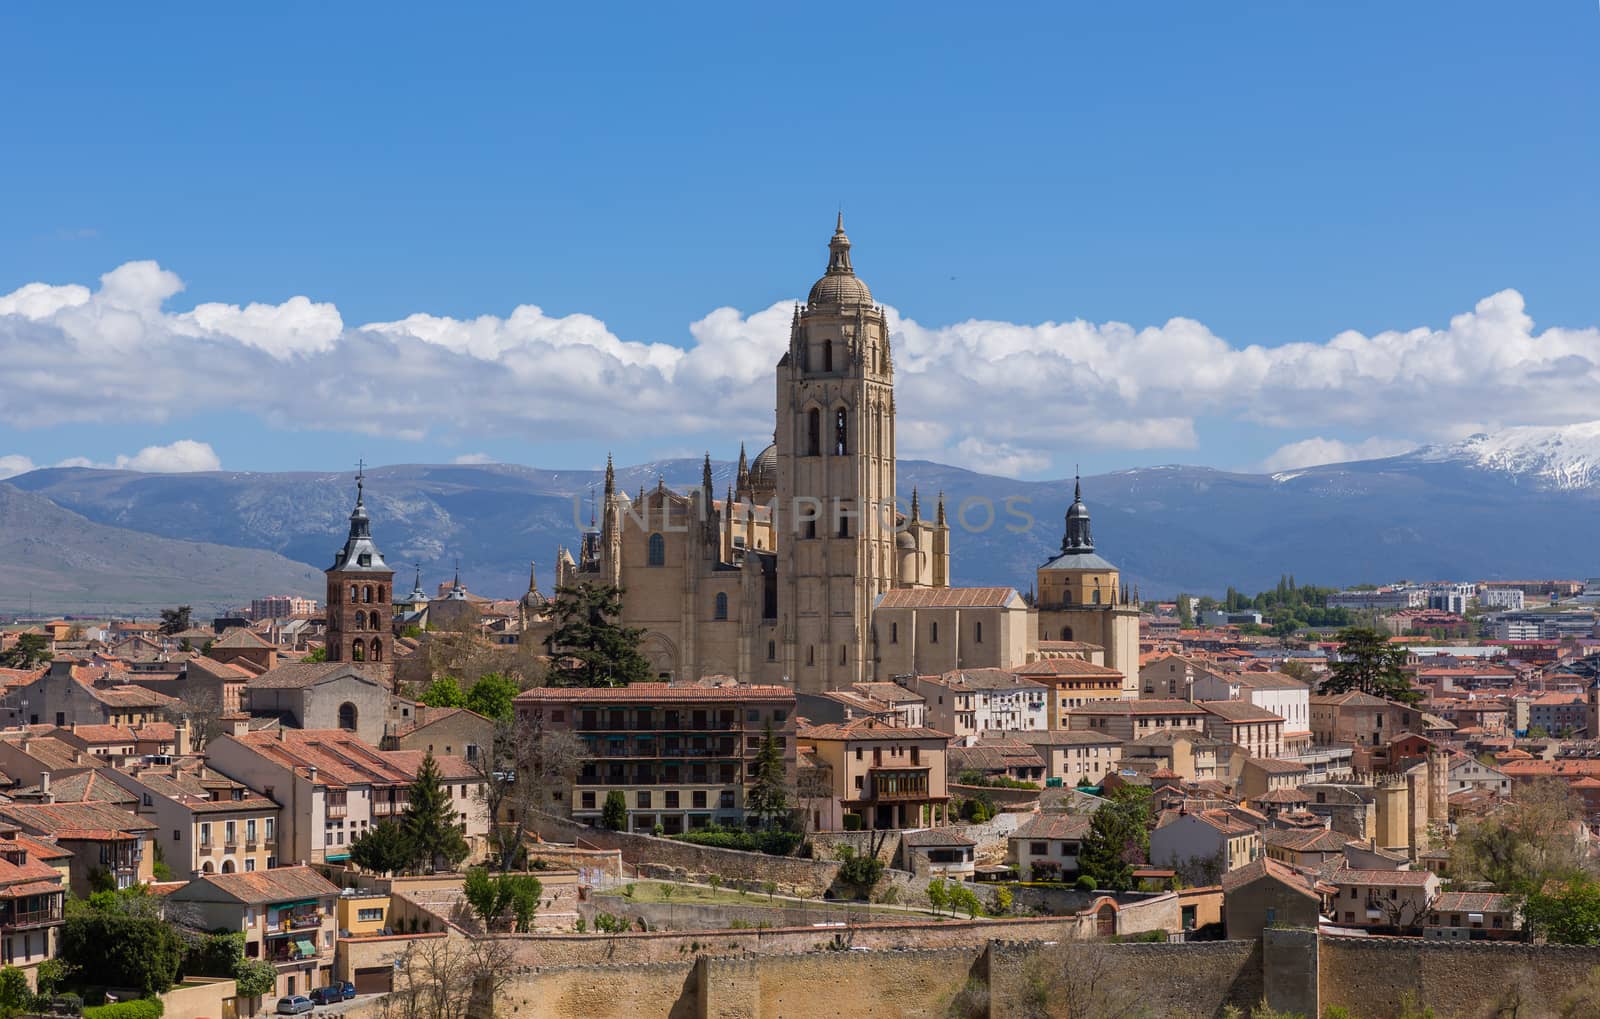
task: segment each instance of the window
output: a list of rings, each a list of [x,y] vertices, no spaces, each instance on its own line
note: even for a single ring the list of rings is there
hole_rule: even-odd
[[[807,666],[809,667],[814,665],[814,646],[808,645],[807,651],[806,662]]]
[[[938,642],[938,623],[935,621],[930,623],[930,643],[937,644]]]
[[[981,644],[983,641],[983,631],[982,622],[980,621],[975,622],[974,630],[975,642]]]
[[[257,821],[249,818],[246,822],[246,841],[253,844],[257,841]]]
[[[651,567],[659,567],[664,566],[665,556],[664,539],[660,533],[652,533],[648,540],[648,552],[647,565]]]
[[[775,641],[769,640],[767,644],[767,661],[776,661],[776,650]]]
[[[813,408],[807,413],[807,455],[814,456],[820,455],[820,410]]]
[[[854,785],[856,789],[860,790],[864,788],[864,777],[860,775],[854,776]]]
[[[649,809],[651,806],[651,793],[648,791],[638,791],[636,795],[636,806],[641,809]]]
[[[382,662],[382,650],[381,643],[378,639],[374,639],[371,643],[371,660],[375,662]],[[376,613],[374,613],[374,627],[376,627]]]
[[[245,862],[245,868],[246,872],[254,872],[256,869],[256,861],[254,857],[248,857]]]
[[[680,804],[680,793],[676,790],[664,792],[665,800],[665,807],[668,809],[677,809]]]
[[[358,710],[352,702],[345,702],[338,708],[338,726],[341,730],[352,731],[357,730]],[[360,645],[355,645],[359,649]]]
[[[358,922],[381,922],[383,919],[383,908],[362,908],[358,910]]]
[[[211,828],[210,823],[201,823],[199,830],[199,844],[203,847],[209,847],[211,844]]]
[[[898,642],[898,626],[896,622],[890,622],[890,643],[893,644]]]
[[[714,602],[714,618],[717,620],[724,620],[728,619],[728,597],[726,593],[722,592],[718,592],[715,597]]]
[[[1048,855],[1048,842],[1038,841],[1034,841],[1029,843],[1029,855],[1040,856]]]
[[[1101,603],[1101,591],[1097,588],[1092,593],[1092,603],[1097,605]]]
[[[350,600],[352,604],[359,602],[359,589],[357,585],[352,584],[350,587]]]
[[[848,663],[848,645],[840,645],[839,662],[840,666],[846,666]]]
[[[823,372],[833,372],[833,346],[831,340],[825,340],[823,347]]]
[[[835,415],[834,455],[847,455],[847,416],[845,408],[841,407],[836,410]]]
[[[57,712],[56,717],[56,725],[58,728],[62,728],[66,727],[65,712]]]
[[[265,841],[269,843],[274,840],[274,819],[269,817],[264,820],[264,831]]]
[[[363,601],[367,603],[371,603],[373,594],[372,587],[368,585],[363,588]]]

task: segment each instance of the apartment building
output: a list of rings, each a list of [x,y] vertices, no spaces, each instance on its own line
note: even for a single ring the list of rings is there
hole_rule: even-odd
[[[380,751],[349,731],[282,729],[219,736],[208,745],[208,762],[217,771],[279,805],[276,859],[328,864],[348,859],[350,844],[374,824],[404,815],[410,790],[425,756],[425,751]],[[474,859],[482,853],[488,832],[487,811],[480,793],[484,780],[462,757],[435,754],[435,761]]]
[[[1187,701],[1163,699],[1141,699],[1089,703],[1069,711],[1069,728],[1102,732],[1126,741],[1155,732],[1168,729],[1183,729],[1205,732],[1207,720],[1213,716],[1199,705]]]
[[[973,738],[992,731],[1012,732],[1049,729],[1050,687],[1002,669],[988,668],[948,672],[937,676],[916,676],[912,688],[925,699],[929,727],[949,733],[957,740]]]
[[[615,688],[541,688],[522,692],[515,700],[516,721],[526,730],[570,731],[586,748],[571,788],[557,791],[554,806],[580,821],[598,824],[609,792],[621,791],[627,804],[630,831],[651,832],[658,824],[666,834],[675,834],[715,824],[741,826],[745,820],[745,795],[766,731],[770,728],[783,753],[788,774],[795,774],[795,691],[778,685],[645,683]]]
[[[303,994],[332,982],[336,939],[336,906],[341,890],[308,866],[295,866],[247,873],[211,874],[196,879],[169,895],[168,901],[194,915],[202,929],[237,931],[245,934],[245,958],[270,961],[279,971],[275,996]]]
[[[813,798],[808,805],[813,830],[917,828],[942,824],[947,818],[947,751],[950,735],[934,729],[893,726],[868,718],[847,723],[810,726],[798,730],[797,740],[809,750],[822,779],[826,795]]]
[[[1048,726],[1053,729],[1069,729],[1067,713],[1072,709],[1093,701],[1114,700],[1122,698],[1125,681],[1121,671],[1094,662],[1074,657],[1050,657],[1018,667],[1014,672],[1017,677],[1041,684],[1050,690],[1049,717]]]
[[[90,801],[73,803],[0,803],[0,827],[11,827],[40,840],[51,842],[72,856],[66,862],[70,889],[75,896],[85,898],[96,889],[95,877],[109,877],[118,890],[153,880],[154,853],[151,844],[155,834],[155,825],[114,804]]]
[[[1116,771],[1124,751],[1124,740],[1100,731],[1052,729],[1043,731],[1015,733],[1015,739],[1032,746],[1044,762],[1046,778],[1059,780],[1066,787],[1098,787],[1106,776]]]
[[[1284,752],[1283,719],[1271,711],[1244,700],[1199,701],[1209,716],[1205,722],[1205,731],[1212,737],[1241,747],[1252,757],[1275,758]]]
[[[0,963],[21,969],[31,985],[37,987],[36,972],[40,963],[57,956],[59,931],[64,922],[64,904],[69,878],[69,864],[73,854],[61,847],[23,833],[16,824],[0,821]]]
[[[277,865],[277,803],[193,758],[166,764],[138,764],[103,772],[106,778],[137,798],[135,813],[157,824],[156,838],[162,842],[164,860],[179,878],[191,878],[213,873],[252,872],[271,868]]]
[[[1276,671],[1245,671],[1236,673],[1210,673],[1196,679],[1193,685],[1193,699],[1199,701],[1245,701],[1282,719],[1282,740],[1286,751],[1294,751],[1309,746],[1312,742],[1310,719],[1310,687],[1305,682]]]

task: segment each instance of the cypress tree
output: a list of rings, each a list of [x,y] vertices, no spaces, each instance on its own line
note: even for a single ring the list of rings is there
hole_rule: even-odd
[[[442,865],[452,868],[468,855],[468,847],[457,823],[455,811],[449,795],[443,784],[438,766],[431,751],[427,751],[410,790],[408,805],[402,819],[402,828],[411,850],[413,868],[430,873]]]
[[[763,829],[767,829],[783,819],[788,812],[786,788],[786,774],[782,753],[778,746],[769,720],[755,762],[755,770],[752,784],[746,796],[746,812],[755,818]]]

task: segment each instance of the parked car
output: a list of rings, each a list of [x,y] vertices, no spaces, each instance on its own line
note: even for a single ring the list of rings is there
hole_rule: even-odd
[[[330,985],[313,989],[309,993],[310,1000],[317,1005],[329,1005],[338,1003],[343,1000],[342,987],[338,984],[330,984]]]
[[[296,1015],[311,1012],[315,1007],[311,998],[301,995],[290,995],[279,998],[276,1007],[276,1013],[280,1015]]]
[[[351,1000],[356,996],[357,992],[355,986],[352,982],[346,981],[341,984],[342,996],[344,1000]]]

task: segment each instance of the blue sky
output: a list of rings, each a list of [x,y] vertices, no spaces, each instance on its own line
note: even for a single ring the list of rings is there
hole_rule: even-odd
[[[0,400],[0,457],[41,466],[73,458],[139,466],[209,466],[210,460],[160,452],[180,439],[207,445],[226,469],[336,469],[354,461],[419,462],[478,456],[544,466],[593,466],[612,447],[628,461],[760,442],[770,426],[773,325],[758,314],[802,295],[822,267],[834,210],[843,205],[860,272],[906,327],[901,451],[1038,477],[1170,461],[1244,468],[1456,438],[1476,429],[1582,420],[1600,359],[1600,256],[1595,253],[1599,7],[1574,3],[1277,4],[852,5],[831,16],[772,6],[276,5],[253,13],[214,5],[9,5],[0,11],[0,87],[9,98],[0,190],[0,354],[31,366]],[[738,310],[700,360],[724,366],[755,350],[735,371],[663,369],[660,346],[695,348],[691,326],[724,307]],[[416,314],[433,317],[363,345],[351,333]],[[168,275],[128,274],[113,301],[100,277],[146,260]],[[480,315],[502,322],[487,354],[468,337]],[[504,323],[524,304],[543,310],[528,332]],[[210,303],[238,310],[183,324],[176,317]],[[1152,332],[1135,356],[1113,322]],[[1330,340],[1349,329],[1370,342],[1354,355]],[[1531,395],[1551,377],[1573,384],[1570,395]],[[15,294],[31,283],[48,288],[29,311]],[[334,414],[306,393],[330,399],[360,398]],[[1264,360],[1246,349],[1307,346]]]

